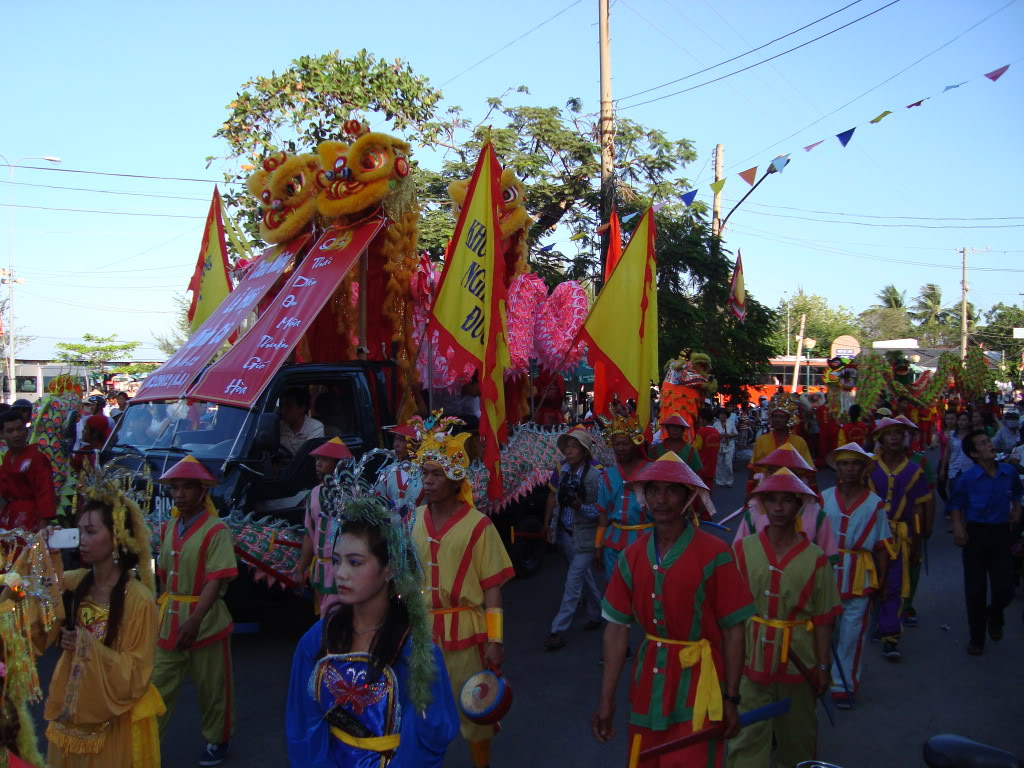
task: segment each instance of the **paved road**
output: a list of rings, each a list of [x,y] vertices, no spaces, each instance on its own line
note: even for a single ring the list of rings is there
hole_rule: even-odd
[[[834,729],[821,716],[820,757],[848,768],[918,766],[923,742],[931,734],[952,731],[1024,754],[1024,729],[1020,729],[1022,682],[1020,649],[1024,647],[1020,600],[1010,608],[1004,641],[990,644],[982,658],[968,657],[959,555],[941,521],[930,548],[930,573],[923,579],[918,602],[921,626],[906,633],[902,664],[885,663],[876,645],[867,648],[862,694],[854,711],[838,712]],[[511,583],[506,588],[507,673],[515,688],[515,704],[494,744],[494,768],[568,766],[620,768],[625,762],[625,675],[620,691],[619,732],[613,744],[600,746],[591,738],[589,722],[600,683],[600,633],[583,633],[581,619],[567,636],[568,646],[558,653],[544,653],[542,643],[559,604],[565,567],[553,554],[536,577]],[[263,633],[234,638],[238,721],[229,765],[239,768],[286,766],[283,729],[285,699],[292,649],[303,628],[299,623],[267,617]],[[193,689],[183,690],[162,751],[165,767],[194,766],[201,739]],[[746,473],[737,465],[735,488],[714,491],[720,518],[739,506]],[[465,746],[457,740],[450,751],[445,768],[470,768]],[[833,484],[834,477],[828,471],[820,473],[822,488]]]

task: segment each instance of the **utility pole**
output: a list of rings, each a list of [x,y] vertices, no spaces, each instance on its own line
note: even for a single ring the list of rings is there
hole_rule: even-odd
[[[806,315],[804,312],[801,316],[799,333],[797,339],[796,350],[791,387],[791,393],[797,392],[801,352],[803,348],[806,319]]]
[[[714,192],[713,204],[712,234],[716,237],[720,236],[721,232],[721,192],[719,190]],[[715,182],[720,181],[722,177],[724,161],[724,146],[716,143],[714,159],[714,176]]]
[[[600,211],[601,224],[608,224],[614,204],[614,122],[612,96],[609,20],[610,0],[598,0],[599,10],[600,107],[601,178]],[[602,286],[610,240],[610,228],[606,228],[601,237],[601,266],[598,287]]]
[[[965,247],[960,249],[962,260],[962,280],[961,284],[962,288],[961,309],[961,334],[960,355],[962,361],[966,359],[968,323],[967,310],[968,283],[967,278],[967,257],[968,249]]]

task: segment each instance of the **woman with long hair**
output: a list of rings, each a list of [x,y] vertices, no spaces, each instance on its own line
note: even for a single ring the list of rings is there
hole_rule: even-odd
[[[44,710],[49,768],[156,768],[161,764],[156,719],[163,711],[163,702],[151,682],[157,633],[157,608],[154,597],[150,549],[150,530],[137,505],[98,473],[91,476],[84,493],[86,500],[76,520],[80,535],[79,555],[83,568],[64,573],[62,583],[71,617],[50,632],[50,642],[58,640],[62,653],[52,676]]]
[[[458,734],[458,719],[442,654],[431,642],[431,632],[420,584],[420,570],[406,525],[383,498],[340,490],[336,477],[325,478],[329,503],[337,516],[330,535],[333,542],[332,562],[339,602],[303,636],[294,654],[286,715],[286,731],[291,766],[343,766],[347,768],[440,767],[449,744]]]
[[[973,461],[964,453],[962,446],[963,438],[971,432],[972,414],[967,411],[961,411],[957,416],[956,426],[955,430],[949,432],[946,447],[940,460],[940,481],[945,485],[947,498],[959,474],[973,465]]]

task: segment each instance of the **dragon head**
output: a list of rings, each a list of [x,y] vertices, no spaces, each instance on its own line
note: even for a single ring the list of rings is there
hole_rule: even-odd
[[[316,155],[290,155],[280,152],[264,160],[263,169],[251,174],[246,183],[249,191],[259,202],[262,214],[260,226],[260,235],[266,242],[276,244],[291,241],[310,221],[317,211],[316,200],[320,190],[317,179],[318,166]]]
[[[518,232],[527,230],[532,224],[533,220],[526,211],[525,187],[511,168],[506,168],[502,171],[500,183],[503,205],[503,212],[499,218],[502,239],[508,239]],[[453,205],[453,213],[457,219],[465,202],[469,184],[466,180],[451,182],[448,189]]]
[[[345,123],[345,131],[353,140],[351,144],[335,141],[322,142],[318,148],[320,167],[319,182],[325,191],[319,196],[318,207],[321,214],[328,218],[350,217],[368,212],[385,202],[411,174],[409,159],[411,148],[409,144],[387,134],[372,132],[357,121],[351,120]]]

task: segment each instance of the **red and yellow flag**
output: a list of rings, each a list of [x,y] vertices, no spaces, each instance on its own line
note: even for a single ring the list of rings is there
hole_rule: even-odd
[[[616,207],[613,206],[610,218],[609,227],[609,241],[606,259],[604,279],[607,280],[617,265],[621,257],[622,251],[622,241],[621,226]]]
[[[740,322],[745,322],[746,313],[745,287],[742,263],[741,251],[738,251],[736,263],[731,281],[728,303],[729,308]]]
[[[476,365],[479,374],[481,397],[480,437],[483,443],[484,462],[490,473],[488,496],[493,499],[501,499],[500,444],[507,440],[503,374],[511,365],[508,348],[505,317],[506,289],[502,279],[504,263],[499,251],[501,240],[499,218],[501,169],[489,141],[484,145],[468,189],[449,249],[428,324],[428,339],[436,329],[442,342],[449,342],[455,351],[454,367],[466,363]]]
[[[217,187],[215,187],[203,235],[201,247],[195,271],[187,288],[193,293],[188,315],[192,332],[196,331],[230,293],[232,288],[228,273],[228,263],[222,203]]]
[[[631,398],[635,400],[638,422],[646,428],[650,421],[650,383],[658,380],[658,326],[655,245],[655,225],[653,212],[648,210],[634,232],[616,267],[608,277],[584,325],[583,336],[588,342],[588,360],[595,369],[594,414],[606,414],[613,395],[617,394],[622,403]]]

